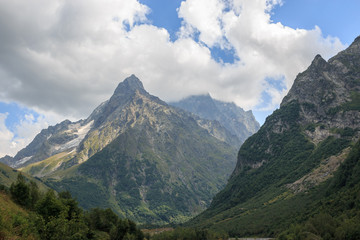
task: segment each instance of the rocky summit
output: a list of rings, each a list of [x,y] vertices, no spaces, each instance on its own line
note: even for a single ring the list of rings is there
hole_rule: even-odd
[[[199,116],[200,118],[219,121],[218,122],[232,133],[237,136],[240,141],[243,142],[249,137],[258,131],[260,127],[259,123],[256,120],[251,110],[245,111],[233,103],[225,102],[213,99],[209,94],[204,95],[190,96],[177,102],[172,102],[169,104],[178,107]]]
[[[285,239],[291,239],[291,236],[302,236],[307,239],[335,239],[335,236],[343,236],[344,229],[343,222],[356,222],[360,214],[360,199],[359,195],[360,183],[359,175],[360,163],[359,145],[360,129],[360,36],[348,48],[327,61],[318,54],[307,70],[297,76],[291,89],[282,102],[280,108],[268,117],[258,132],[246,140],[239,150],[237,165],[226,187],[214,199],[209,209],[191,221],[191,225],[228,231],[235,236],[281,236]],[[321,225],[326,222],[333,224],[332,227]],[[313,232],[321,227],[325,232]],[[296,227],[290,228],[290,224],[301,224]]]
[[[183,222],[208,207],[212,198],[225,184],[235,164],[237,147],[241,144],[238,138],[217,122],[198,118],[189,113],[170,106],[158,98],[148,93],[139,79],[134,74],[120,83],[109,100],[99,105],[87,119],[76,122],[65,121],[57,125],[41,131],[30,144],[13,158],[5,158],[7,163],[25,172],[42,179],[50,186],[59,191],[69,190],[85,209],[96,207],[110,207],[121,216],[130,218],[141,223],[161,224],[173,222]]]

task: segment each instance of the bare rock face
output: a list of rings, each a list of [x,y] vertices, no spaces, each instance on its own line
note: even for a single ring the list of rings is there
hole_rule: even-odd
[[[319,55],[317,55],[308,69],[304,72],[298,75],[291,89],[286,97],[282,101],[281,106],[288,104],[294,100],[300,103],[302,112],[300,118],[301,124],[321,124],[328,129],[331,128],[343,128],[347,127],[354,128],[360,127],[360,115],[358,107],[360,100],[360,39],[357,38],[350,47],[332,58],[327,62]]]
[[[344,132],[351,132],[351,140],[356,141],[360,136],[359,130],[360,128],[360,38],[358,37],[347,49],[339,53],[327,62],[319,54],[315,57],[308,69],[297,76],[292,87],[286,97],[284,97],[279,110],[275,111],[267,120],[261,130],[262,134],[264,138],[260,146],[259,141],[255,141],[250,148],[264,149],[264,153],[255,158],[247,159],[246,154],[242,155],[242,149],[239,153],[237,167],[234,172],[233,176],[240,172],[246,166],[256,166],[261,163],[266,162],[270,159],[274,152],[274,144],[271,140],[271,136],[286,134],[294,130],[306,136],[313,144],[317,145],[329,137],[341,138]]]

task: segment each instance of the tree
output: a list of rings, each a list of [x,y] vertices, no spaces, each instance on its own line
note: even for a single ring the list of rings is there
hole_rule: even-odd
[[[17,177],[17,181],[16,182],[11,184],[10,190],[11,196],[15,202],[22,206],[27,207],[28,207],[31,205],[30,194],[30,189],[28,185],[27,185],[24,177],[20,172]]]
[[[46,194],[44,198],[39,201],[36,206],[36,211],[43,217],[46,222],[50,220],[51,216],[55,218],[59,216],[61,212],[66,210],[66,209],[63,205],[60,200],[57,199],[53,190],[49,190]]]
[[[34,209],[36,204],[39,200],[40,198],[40,194],[38,186],[35,181],[30,181],[29,186],[29,192],[30,208],[33,209]]]
[[[59,198],[62,203],[67,209],[67,214],[66,218],[69,220],[82,218],[82,213],[83,213],[82,209],[78,206],[78,202],[74,199],[72,197],[70,192],[69,191],[59,192]]]

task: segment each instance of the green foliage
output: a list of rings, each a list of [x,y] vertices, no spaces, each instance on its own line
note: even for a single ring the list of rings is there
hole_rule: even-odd
[[[47,183],[56,190],[60,191],[69,190],[84,209],[88,210],[94,207],[111,208],[120,216],[129,218],[140,223],[162,224],[183,222],[198,212],[203,211],[210,202],[212,197],[224,186],[230,173],[233,169],[236,157],[236,149],[209,136],[205,129],[200,129],[194,120],[188,118],[186,122],[182,120],[166,131],[159,132],[153,125],[149,124],[139,128],[134,127],[123,133],[100,151],[95,154],[85,162],[75,168],[71,173],[61,176],[61,180],[48,178]],[[156,116],[160,119],[170,116]],[[162,136],[154,138],[160,134]]]
[[[353,147],[351,152],[349,154],[346,161],[341,165],[332,182],[332,184],[330,188],[329,187],[329,192],[332,190],[337,190],[343,187],[347,186],[347,187],[351,186],[352,187],[360,182],[360,162],[359,164],[360,158],[360,141],[358,141]]]
[[[311,208],[311,212],[316,214],[314,216],[306,218],[306,221],[298,221],[296,228],[292,227],[280,234],[278,238],[281,239],[295,239],[291,237],[297,235],[299,239],[360,239],[360,173],[360,140],[353,147],[345,161],[340,167],[333,179],[320,187],[317,191],[323,192],[317,199],[318,203]]]
[[[360,215],[352,218],[343,218],[341,219],[332,217],[331,215],[322,213],[312,217],[303,224],[292,225],[288,230],[281,233],[276,239],[283,240],[288,240],[292,239],[297,240],[317,239],[332,240],[330,239],[341,240],[345,239],[348,240],[356,240],[360,239]]]
[[[164,233],[157,234],[150,238],[153,240],[211,240],[228,239],[228,235],[225,233],[220,233],[209,230],[203,229],[187,228],[183,228],[179,227],[175,229],[175,230],[163,232]]]
[[[38,193],[37,185],[33,182],[26,183],[26,182],[20,173],[17,182],[12,184],[11,196],[17,204],[27,208],[29,210],[19,210],[16,212],[8,207],[4,207],[0,205],[0,239],[8,239],[7,236],[11,236],[12,240],[16,235],[22,239],[35,239],[56,240],[60,239],[71,240],[104,239],[114,240],[117,239],[128,239],[143,240],[144,236],[142,232],[138,229],[135,223],[126,219],[120,219],[111,209],[93,209],[84,214],[82,209],[78,207],[78,202],[74,200],[69,192],[61,192],[57,195],[52,189],[44,194]],[[7,209],[6,216],[12,220],[10,223],[4,222],[2,209]],[[25,196],[26,201],[18,201],[19,196]],[[1,197],[0,204],[4,204]]]
[[[321,162],[331,156],[335,156],[350,146],[354,149],[360,149],[358,145],[352,146],[351,139],[357,130],[346,128],[337,130],[340,137],[329,137],[316,145],[310,142],[303,132],[305,127],[300,125],[298,112],[300,108],[298,102],[292,102],[283,106],[267,119],[267,123],[255,134],[246,141],[240,149],[238,157],[238,166],[225,189],[215,197],[209,209],[184,225],[228,231],[231,237],[242,236],[253,236],[274,237],[294,223],[291,239],[299,238],[298,232],[303,229],[303,225],[297,225],[320,213],[329,214],[328,210],[323,212],[319,210],[323,204],[320,199],[324,200],[329,193],[336,192],[333,188],[329,189],[330,180],[316,187],[309,186],[305,193],[294,193],[287,187],[319,166]],[[351,158],[356,150],[353,151],[338,172],[344,172],[332,179],[339,179],[333,184],[339,186],[339,190],[343,185],[353,186],[360,181],[360,169],[355,173],[357,160]],[[337,201],[338,214],[344,210],[353,208],[356,204],[352,197],[354,191],[349,193],[348,200],[342,199]],[[322,125],[309,125],[309,130]],[[315,220],[308,224],[317,225]]]
[[[271,128],[271,124],[264,125],[260,130],[246,141],[240,149],[238,157],[238,162],[242,163],[243,167],[236,176],[231,178],[227,187],[214,198],[210,211],[218,205],[223,207],[219,211],[229,208],[250,199],[259,192],[269,187],[271,184],[276,186],[294,181],[306,173],[316,164],[321,160],[321,156],[312,156],[314,149],[314,145],[308,141],[302,133],[300,127],[297,123],[297,119],[299,115],[299,103],[293,102],[274,112],[267,120],[269,122],[276,122],[281,121],[283,124],[275,131]],[[251,165],[260,162],[264,162],[261,167],[252,169]],[[230,198],[231,201],[225,200]]]
[[[25,179],[21,173],[19,173],[16,183],[11,184],[10,191],[12,197],[14,201],[22,206],[27,207],[31,206],[30,205],[30,187],[26,184]]]
[[[112,210],[108,209],[103,209],[95,208],[86,213],[85,218],[90,228],[96,230],[109,233],[110,238],[111,240],[124,239],[130,239],[143,240],[144,237],[142,232],[137,228],[135,223],[127,219],[122,219],[118,218]]]
[[[95,206],[103,208],[109,207],[109,206],[104,199],[107,199],[109,195],[105,188],[85,177],[81,176],[76,176],[72,178],[65,179],[60,182],[54,181],[48,181],[48,184],[54,189],[59,192],[64,191],[69,191],[81,204],[84,209],[88,210]]]
[[[51,190],[46,193],[45,197],[38,202],[36,206],[36,212],[42,216],[45,220],[46,221],[50,220],[50,218],[54,218],[59,215],[63,210],[64,212],[64,207],[61,202],[55,195],[54,191]]]

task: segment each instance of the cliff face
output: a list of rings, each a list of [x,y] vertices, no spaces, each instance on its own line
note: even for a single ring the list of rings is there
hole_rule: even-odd
[[[237,165],[225,189],[215,196],[209,209],[192,221],[202,226],[211,226],[215,228],[222,228],[242,234],[252,235],[258,233],[279,230],[284,223],[301,212],[309,212],[314,209],[295,201],[301,201],[305,203],[311,199],[316,202],[324,199],[325,195],[300,195],[330,184],[340,167],[348,161],[351,152],[355,151],[360,135],[360,40],[359,36],[351,46],[326,62],[319,54],[315,58],[307,70],[297,76],[291,89],[282,102],[280,108],[267,118],[264,124],[257,133],[246,140],[239,150]],[[272,221],[272,215],[276,215],[279,210],[283,214]],[[285,206],[282,211],[277,206]]]

